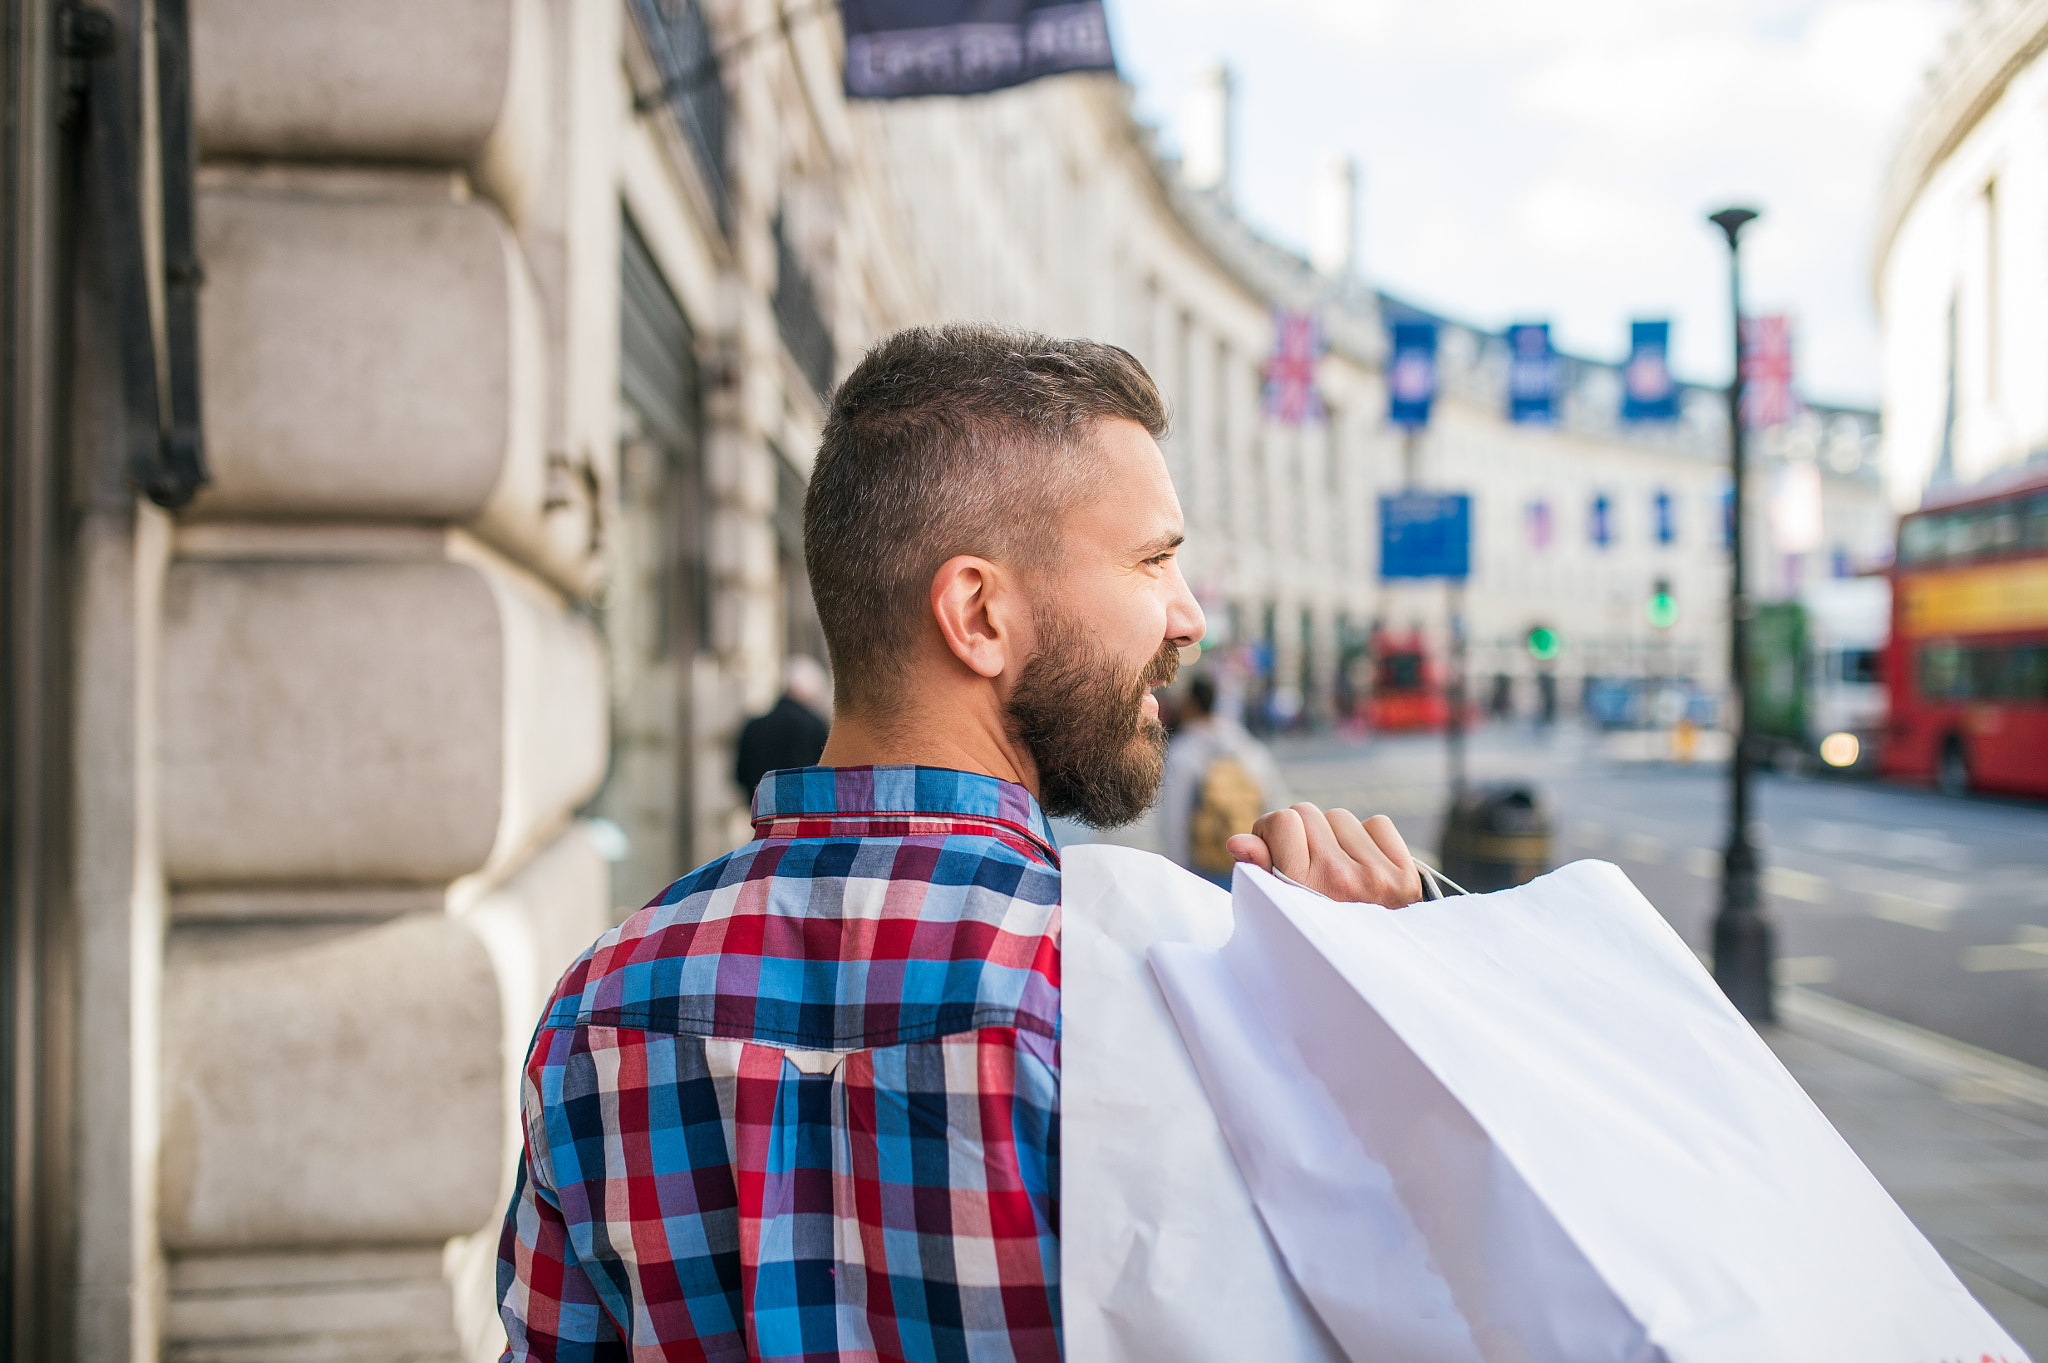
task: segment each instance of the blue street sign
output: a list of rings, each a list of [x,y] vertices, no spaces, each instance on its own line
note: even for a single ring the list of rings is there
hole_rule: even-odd
[[[1380,497],[1381,539],[1381,577],[1390,579],[1468,578],[1470,569],[1470,496],[1462,493],[1407,493]]]

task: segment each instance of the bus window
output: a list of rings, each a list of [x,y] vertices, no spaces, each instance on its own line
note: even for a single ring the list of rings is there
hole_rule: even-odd
[[[2040,700],[2048,699],[2048,646],[2037,646],[2008,649],[2005,671],[2005,694],[2013,699]]]
[[[1382,661],[1382,672],[1379,685],[1381,689],[1392,691],[1413,691],[1422,687],[1422,655],[1414,652],[1401,652],[1387,655]]]
[[[1902,528],[1899,555],[1901,562],[1908,563],[1922,562],[1940,556],[1941,548],[1939,518],[1930,516],[1920,516],[1907,519]]]
[[[2034,496],[2027,504],[2025,542],[2028,547],[2038,549],[2048,549],[2048,494]]]
[[[1965,650],[1952,645],[1933,645],[1920,652],[1920,693],[1929,698],[1959,698],[1967,695],[1968,676]]]
[[[1845,649],[1840,651],[1837,680],[1845,684],[1856,685],[1871,685],[1878,681],[1879,651],[1874,649]]]
[[[1931,699],[2001,699],[2024,700],[2048,699],[2048,646],[2026,646],[2010,648],[1962,648],[1950,644],[1925,648],[1920,657],[1921,694]]]

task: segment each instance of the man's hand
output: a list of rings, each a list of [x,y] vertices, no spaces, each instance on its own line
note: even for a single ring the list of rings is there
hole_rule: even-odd
[[[1232,836],[1225,845],[1235,859],[1281,874],[1332,899],[1398,908],[1423,898],[1421,874],[1392,820],[1380,814],[1362,822],[1346,810],[1323,811],[1309,802],[1265,814],[1255,823],[1253,833]]]

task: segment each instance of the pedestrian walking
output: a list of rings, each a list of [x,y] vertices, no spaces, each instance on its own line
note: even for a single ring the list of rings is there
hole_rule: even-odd
[[[784,666],[784,691],[770,711],[749,720],[741,730],[736,747],[735,779],[744,796],[750,798],[764,775],[771,771],[807,767],[817,763],[827,743],[829,727],[822,713],[827,708],[828,678],[822,665],[812,657],[791,654]]]
[[[833,396],[805,501],[806,561],[834,671],[834,718],[821,766],[771,772],[754,792],[754,841],[684,876],[587,951],[556,986],[531,1046],[522,1084],[523,1152],[499,1250],[498,1291],[511,1360],[626,1357],[1053,1362],[1060,1357],[1060,861],[1048,815],[1108,828],[1134,820],[1158,795],[1167,744],[1153,695],[1205,627],[1177,564],[1183,517],[1156,440],[1166,429],[1165,403],[1143,366],[1116,346],[965,325],[900,332],[872,349]],[[1390,825],[1302,806],[1270,814],[1230,844],[1237,855],[1355,902],[1405,906],[1422,896],[1421,876]]]
[[[1235,862],[1227,846],[1229,837],[1251,833],[1255,822],[1265,811],[1285,807],[1289,801],[1284,779],[1269,749],[1232,717],[1218,711],[1216,684],[1207,674],[1192,677],[1182,708],[1181,722],[1168,747],[1160,797],[1161,848],[1170,860],[1227,888]]]

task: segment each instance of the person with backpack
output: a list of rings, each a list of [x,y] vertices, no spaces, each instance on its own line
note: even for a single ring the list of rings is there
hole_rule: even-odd
[[[1159,814],[1164,853],[1173,862],[1228,888],[1235,860],[1226,845],[1230,836],[1251,833],[1255,822],[1267,811],[1290,805],[1286,784],[1270,751],[1235,720],[1216,711],[1216,684],[1208,675],[1196,675],[1191,681],[1179,725],[1168,748],[1162,784]]]

